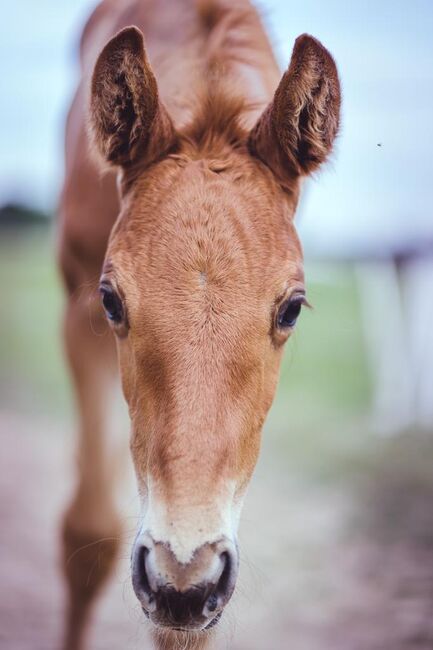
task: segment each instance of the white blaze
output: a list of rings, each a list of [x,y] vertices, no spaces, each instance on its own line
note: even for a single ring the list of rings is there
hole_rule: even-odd
[[[235,498],[235,482],[231,481],[227,483],[224,490],[216,494],[209,495],[209,502],[203,503],[203,498],[199,500],[182,498],[172,503],[166,503],[159,495],[151,478],[149,478],[147,496],[143,505],[143,516],[137,541],[145,544],[145,538],[148,534],[154,542],[161,542],[169,545],[178,562],[185,564],[191,562],[195,550],[207,543],[213,543],[225,538],[235,543],[243,499],[239,497]]]

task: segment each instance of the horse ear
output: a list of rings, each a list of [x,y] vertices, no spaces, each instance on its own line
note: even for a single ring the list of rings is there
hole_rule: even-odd
[[[90,123],[96,148],[105,160],[115,165],[127,166],[141,159],[150,162],[167,151],[175,143],[175,128],[166,110],[159,100],[157,82],[147,59],[142,32],[137,27],[127,27],[119,32],[105,45],[96,62],[91,83],[90,112]]]
[[[273,100],[264,112],[251,132],[249,139],[250,151],[269,166],[283,185],[295,177],[309,174],[325,161],[330,153],[339,126],[341,95],[337,68],[332,57],[319,41],[308,35],[302,35],[296,39],[289,68],[284,74],[276,91]]]

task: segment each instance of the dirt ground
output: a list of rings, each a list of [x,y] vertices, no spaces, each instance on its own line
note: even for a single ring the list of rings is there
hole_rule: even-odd
[[[383,446],[381,454],[350,469],[342,468],[339,480],[303,481],[301,476],[290,476],[266,445],[247,499],[241,530],[242,567],[236,595],[223,618],[214,643],[215,648],[237,650],[433,650],[433,438],[409,437]],[[64,595],[58,567],[58,520],[72,486],[71,444],[52,422],[37,421],[2,412],[0,416],[1,446],[0,486],[1,492],[0,563],[0,647],[5,650],[57,650],[60,644]],[[126,539],[122,560],[97,609],[90,650],[135,650],[150,648],[146,623],[131,591],[128,568],[129,543]],[[131,521],[129,513],[124,516],[132,532]],[[136,502],[132,493],[130,499],[131,507]]]

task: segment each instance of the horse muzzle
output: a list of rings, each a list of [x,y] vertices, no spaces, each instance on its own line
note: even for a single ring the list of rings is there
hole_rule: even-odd
[[[211,627],[217,623],[234,590],[239,566],[237,547],[229,539],[222,539],[216,542],[204,544],[195,550],[190,561],[186,563],[179,562],[167,543],[155,542],[148,534],[137,538],[132,555],[132,580],[135,593],[142,606],[144,612],[155,625],[178,630],[202,630]]]

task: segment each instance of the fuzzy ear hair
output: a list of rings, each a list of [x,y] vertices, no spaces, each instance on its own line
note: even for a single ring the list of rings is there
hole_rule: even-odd
[[[137,27],[127,27],[119,32],[105,45],[96,62],[91,83],[90,110],[90,123],[96,148],[106,161],[115,165],[127,166],[142,159],[146,162],[150,162],[165,153],[174,143],[176,138],[173,124],[166,110],[159,100],[157,82],[147,59],[142,32]]]
[[[250,151],[268,165],[283,185],[295,176],[308,175],[324,162],[330,153],[339,126],[341,95],[337,68],[332,57],[319,41],[308,35],[302,35],[296,39],[289,68],[284,74],[276,91],[273,100],[264,112],[251,132],[249,139]]]

